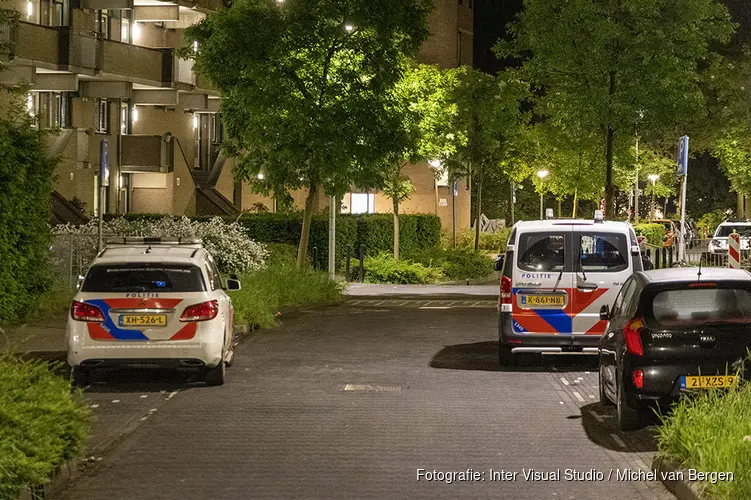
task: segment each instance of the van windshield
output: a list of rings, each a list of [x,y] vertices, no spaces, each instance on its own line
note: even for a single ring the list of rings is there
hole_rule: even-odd
[[[729,288],[688,288],[662,291],[656,294],[652,300],[652,316],[659,325],[666,327],[672,326],[693,327],[711,324],[735,324],[751,322],[751,291],[745,289]]]

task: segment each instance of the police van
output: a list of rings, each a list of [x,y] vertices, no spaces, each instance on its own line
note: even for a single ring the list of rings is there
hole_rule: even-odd
[[[604,332],[607,322],[600,319],[599,311],[603,304],[612,305],[623,283],[633,272],[643,270],[642,257],[633,227],[627,222],[603,221],[602,211],[596,211],[594,220],[556,219],[518,222],[513,226],[505,255],[500,255],[495,268],[502,272],[499,303],[499,360],[502,365],[513,365],[521,353],[582,353],[597,354],[598,341]]]

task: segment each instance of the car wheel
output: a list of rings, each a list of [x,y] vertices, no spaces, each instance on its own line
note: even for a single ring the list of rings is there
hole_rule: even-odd
[[[214,386],[220,386],[224,384],[225,378],[226,363],[222,360],[217,366],[209,369],[208,370],[205,375],[205,381],[207,385]]]
[[[84,387],[90,385],[91,381],[91,373],[89,369],[78,366],[74,366],[71,371],[71,382],[74,387]]]
[[[516,366],[516,356],[511,352],[511,347],[500,342],[499,343],[499,364],[502,366]]]
[[[600,363],[599,370],[598,382],[599,390],[599,396],[600,402],[602,406],[613,406],[613,402],[607,396],[605,389],[603,373],[603,367]]]
[[[623,388],[623,384],[621,380],[619,380],[617,388],[617,418],[619,431],[632,431],[640,429],[642,426],[642,412],[629,406]]]

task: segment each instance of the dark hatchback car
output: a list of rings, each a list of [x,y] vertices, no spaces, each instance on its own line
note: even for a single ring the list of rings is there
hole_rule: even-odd
[[[737,373],[747,380],[746,361],[751,345],[751,274],[743,270],[720,268],[673,268],[635,273],[624,283],[612,307],[606,305],[600,310],[601,319],[609,321],[599,345],[600,400],[604,404],[616,404],[618,425],[621,430],[635,430],[643,425],[645,413],[657,406],[666,408],[684,394],[713,387],[724,388],[737,382]]]

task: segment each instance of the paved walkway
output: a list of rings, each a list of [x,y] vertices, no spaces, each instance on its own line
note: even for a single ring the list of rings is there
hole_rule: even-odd
[[[37,357],[48,359],[54,359],[65,360],[65,330],[67,318],[67,313],[62,313],[40,320],[32,320],[22,325],[0,326],[0,352],[7,350],[19,353],[30,353]]]
[[[497,299],[499,292],[499,284],[477,285],[404,285],[357,283],[350,283],[345,290],[345,296],[362,298],[371,297],[394,298],[461,298],[461,296],[468,296],[474,298],[480,298]]]

